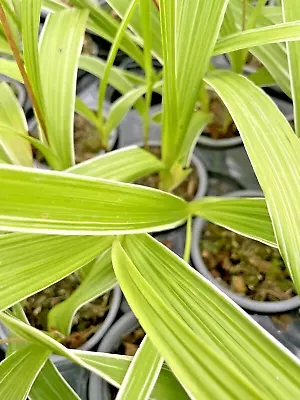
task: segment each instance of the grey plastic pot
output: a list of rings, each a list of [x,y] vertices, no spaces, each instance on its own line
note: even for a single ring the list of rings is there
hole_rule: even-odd
[[[102,325],[101,326],[88,341],[78,348],[78,349],[87,351],[91,350],[97,345],[104,336],[113,323],[118,313],[120,306],[122,295],[119,286],[116,286],[113,290],[113,298],[110,307],[109,311]],[[53,354],[55,355],[51,355],[51,359],[58,368],[62,365],[72,364],[72,362],[61,356]],[[9,331],[0,321],[0,338],[4,338],[8,337]],[[6,344],[1,344],[0,347],[5,351],[7,346]]]
[[[115,353],[118,349],[121,343],[122,338],[128,335],[140,326],[138,321],[132,312],[129,312],[125,314],[112,326],[103,339],[97,351],[107,353]],[[89,381],[88,393],[89,395],[89,400],[110,400],[112,399],[110,390],[109,385],[106,381],[100,378],[96,374],[91,373]]]
[[[288,311],[300,307],[300,297],[296,296],[291,299],[287,300],[271,302],[263,302],[257,301],[241,296],[219,284],[209,271],[206,266],[200,252],[199,245],[203,231],[207,222],[206,220],[200,218],[196,218],[193,225],[192,246],[191,255],[194,266],[202,275],[212,282],[240,306],[247,310],[260,313],[279,313]],[[239,191],[227,194],[225,197],[262,197],[262,192],[258,191]]]

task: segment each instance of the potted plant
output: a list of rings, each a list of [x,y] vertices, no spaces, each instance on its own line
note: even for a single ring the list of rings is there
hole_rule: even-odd
[[[53,353],[63,356],[98,375],[119,388],[118,398],[149,398],[153,390],[157,398],[176,398],[180,382],[183,398],[298,398],[300,386],[295,378],[300,370],[300,361],[284,348],[216,287],[188,265],[191,242],[191,218],[197,215],[222,225],[226,216],[226,227],[249,237],[278,246],[298,291],[299,229],[297,207],[299,195],[298,159],[299,141],[286,120],[269,97],[246,78],[229,71],[207,72],[206,67],[214,51],[228,2],[217,0],[174,2],[170,0],[160,0],[159,4],[164,58],[162,150],[162,162],[144,150],[137,148],[114,151],[76,167],[72,166],[72,150],[55,146],[55,161],[63,171],[45,171],[13,165],[0,165],[1,188],[4,194],[0,199],[0,229],[8,233],[0,236],[1,266],[0,320],[11,330],[9,355],[0,365],[1,386],[0,395],[21,399],[27,397],[36,398],[45,392],[45,383],[52,379],[47,395],[54,398],[57,391],[62,398],[77,398],[56,372],[48,357]],[[20,302],[83,267],[106,249],[112,246],[111,258],[106,271],[98,276],[119,283],[129,304],[147,334],[134,357],[96,352],[68,349],[52,337],[26,323]],[[195,106],[203,80],[216,91],[228,109],[239,131],[265,195],[265,199],[225,199],[205,197],[189,202],[169,193],[190,172],[185,169],[198,131],[191,122],[200,115]],[[232,50],[257,45],[283,40],[293,40],[299,36],[299,22],[239,33],[239,45],[233,37],[227,38]],[[43,60],[42,53],[37,57],[37,30],[33,22],[38,20],[40,11],[31,0],[22,0],[22,18],[27,18],[33,23],[24,25],[24,49],[31,50],[32,70],[24,58],[36,94],[37,59]],[[187,222],[187,231],[184,261],[148,234],[174,228]],[[47,28],[59,20],[63,28],[55,27],[55,34],[63,38],[62,32],[82,30],[88,15],[84,10],[72,10],[54,13]],[[63,134],[55,135],[54,123],[60,128],[65,119],[54,119],[56,109],[49,100],[49,91],[42,89],[47,107],[40,112],[39,103],[33,102],[43,133],[60,141]],[[119,42],[138,1],[133,0],[119,28],[102,82],[102,92]],[[139,179],[136,174],[146,175],[159,169],[161,190],[123,182]],[[59,75],[54,85],[56,95],[64,97],[72,85],[72,103],[68,109],[68,124],[74,113],[75,90],[69,79],[63,86]],[[55,65],[64,66],[63,52],[54,51]],[[149,28],[151,16],[148,9],[146,14]],[[0,14],[5,24],[5,15],[0,5]],[[297,53],[291,50],[292,59]],[[140,3],[147,8],[147,2]],[[72,53],[69,48],[68,60]]]
[[[261,313],[278,313],[288,311],[299,307],[300,301],[290,277],[278,250],[267,245],[239,235],[219,226],[210,223],[200,218],[195,218],[193,229],[192,260],[196,269],[233,299],[239,305],[249,311]],[[262,197],[262,192],[246,191],[228,193],[226,197],[233,198],[242,197]]]

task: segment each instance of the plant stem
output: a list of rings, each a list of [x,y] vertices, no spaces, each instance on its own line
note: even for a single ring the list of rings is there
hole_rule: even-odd
[[[46,137],[46,126],[43,119],[42,114],[39,107],[34,94],[30,81],[24,67],[23,61],[22,60],[17,46],[14,39],[8,22],[2,5],[0,4],[0,20],[2,24],[8,41],[12,50],[15,59],[23,79],[25,86],[27,90],[34,109],[35,111],[41,127]]]
[[[186,239],[185,243],[184,256],[183,258],[185,262],[189,263],[191,250],[192,234],[192,217],[191,214],[188,218],[187,222],[186,231]]]
[[[155,5],[159,11],[159,0],[153,0]]]

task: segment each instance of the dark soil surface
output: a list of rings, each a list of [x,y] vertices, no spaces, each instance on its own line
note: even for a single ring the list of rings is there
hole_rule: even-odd
[[[67,299],[76,288],[80,285],[80,281],[76,274],[72,274],[64,279],[26,299],[23,303],[24,310],[31,325],[43,331],[48,331],[47,322],[47,317],[50,310],[57,304]],[[103,322],[109,310],[113,292],[109,292],[80,308],[74,317],[71,335],[66,337],[61,335],[59,332],[52,331],[56,339],[69,348],[77,348],[86,342],[99,328]]]
[[[200,243],[201,254],[206,265],[211,273],[217,281],[231,290],[241,295],[257,301],[277,301],[290,299],[297,294],[288,272],[278,250],[254,240],[250,239],[218,226],[214,224],[209,223],[205,226],[203,237]]]

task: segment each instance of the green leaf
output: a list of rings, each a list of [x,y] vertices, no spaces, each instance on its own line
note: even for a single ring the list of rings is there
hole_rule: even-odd
[[[109,75],[119,48],[121,41],[124,36],[131,18],[136,7],[138,3],[138,0],[131,0],[131,2],[124,18],[121,22],[116,34],[116,35],[109,52],[103,76],[99,86],[98,103],[98,116],[100,120],[101,126],[104,122],[103,107],[107,88]]]
[[[201,82],[208,69],[211,56],[217,39],[227,6],[229,0],[205,0],[198,2],[191,0],[180,0],[177,5],[171,0],[160,0],[164,61],[164,107],[162,156],[166,165],[170,167],[178,157],[178,152],[185,137],[200,91]]]
[[[9,60],[5,58],[0,58],[0,73],[13,79],[21,83],[23,83],[23,80],[21,74],[15,61]]]
[[[278,24],[283,22],[283,17],[282,10],[281,6],[275,6],[269,7],[271,6],[264,6],[262,10],[263,15],[270,20],[275,24]]]
[[[1,262],[0,269],[1,281],[0,304],[0,310],[6,309],[12,305],[49,286],[62,279],[66,276],[80,268],[111,246],[112,241],[112,237],[105,237],[101,238],[85,236],[78,237],[74,236],[37,235],[31,234],[14,233],[0,236]]]
[[[79,308],[110,290],[117,284],[116,278],[112,267],[111,256],[111,251],[109,250],[104,254],[102,254],[92,267],[86,278],[82,281],[79,287],[73,292],[69,298],[53,307],[48,314],[48,329],[50,332],[52,328],[66,335],[69,335],[71,331],[72,323],[73,318]]]
[[[187,203],[181,199],[170,194],[157,190],[140,186],[59,172],[21,168],[0,165],[0,184],[5,196],[0,196],[0,229],[4,231],[18,231],[36,233],[45,233],[75,235],[102,235],[157,231],[173,228],[183,223],[187,216]]]
[[[295,41],[300,39],[300,22],[289,22],[281,24],[264,27],[248,30],[227,36],[219,39],[215,47],[213,54],[218,55],[224,53],[235,51],[241,49],[269,44],[274,43],[288,41]]]
[[[0,53],[6,54],[13,55],[12,51],[6,39],[1,35],[0,36]]]
[[[122,381],[130,364],[132,357],[104,353],[75,350],[68,349],[44,333],[5,313],[0,313],[0,319],[11,331],[15,332],[18,336],[38,345],[46,346],[55,353],[63,356],[83,367],[88,369],[109,382],[115,386],[120,387]],[[165,400],[167,398],[173,399],[176,395],[176,400],[187,399],[187,395],[168,367],[164,365],[153,392],[153,399]]]
[[[251,238],[255,239],[272,246],[277,247],[277,243],[266,203],[264,199],[244,199],[246,198],[238,199],[206,197],[189,203],[192,214],[199,216],[217,224]]]
[[[117,396],[115,400],[136,399],[145,400],[149,399],[158,377],[163,363],[163,359],[159,354],[146,334],[143,340],[129,367]]]
[[[105,10],[101,7],[94,6],[89,0],[70,0],[69,2],[79,8],[84,9],[88,9],[90,14],[87,26],[88,29],[95,34],[103,38],[111,43],[114,41],[118,29],[121,23],[111,16],[110,13]],[[130,31],[126,31],[120,45],[120,49],[131,58],[136,61],[137,64],[143,67],[144,62],[143,58],[143,54],[139,46],[135,43],[134,38]]]
[[[300,143],[286,119],[267,95],[244,77],[228,72],[212,75],[205,80],[214,88],[228,109],[240,133],[255,172],[264,193],[279,249],[282,255],[297,289],[300,290],[300,270],[298,264],[300,253],[300,223],[298,209],[298,201],[300,194],[299,178],[300,168],[299,159]]]
[[[40,63],[38,47],[38,43],[40,20],[41,0],[23,0],[21,4],[22,8],[21,10],[22,14],[22,29],[23,51],[24,62],[27,74],[29,79],[40,111],[44,120],[46,119],[45,108],[42,86],[41,78]]]
[[[60,160],[62,169],[67,168],[74,164],[73,125],[75,101],[76,81],[78,61],[82,46],[83,40],[83,35],[88,14],[86,10],[68,10],[48,16],[42,32],[40,47],[40,66],[42,85],[47,116],[46,124],[50,147],[53,149]]]
[[[292,96],[294,109],[294,114],[295,130],[298,137],[300,136],[300,95],[299,91],[300,79],[300,41],[292,43],[287,43],[287,50],[288,56],[290,77],[291,83]],[[290,22],[300,20],[300,14],[299,3],[295,0],[283,0],[283,17],[285,22]]]
[[[172,370],[192,398],[201,399],[267,399],[298,398],[300,390],[297,377],[300,369],[300,361],[277,342],[224,294],[171,251],[148,235],[123,236],[122,243],[115,241],[113,245],[113,265],[119,282],[128,302],[154,345],[165,359]]]
[[[192,115],[188,129],[181,146],[180,152],[178,157],[179,159],[185,167],[188,167],[190,164],[191,157],[193,153],[197,140],[199,136],[207,125],[210,123],[212,118],[210,114],[200,111],[196,111]]]
[[[248,50],[266,67],[282,90],[291,98],[291,92],[289,71],[286,48],[285,44],[281,43],[277,43],[251,48]],[[241,30],[242,9],[240,0],[230,0],[230,6],[234,14],[235,20]],[[272,21],[262,15],[257,18],[256,27],[263,27],[272,25]],[[246,9],[248,14],[252,14],[254,8],[248,3]]]
[[[114,129],[119,125],[121,121],[136,102],[139,99],[143,96],[148,89],[146,86],[144,86],[131,90],[114,102],[112,106],[109,111],[105,125],[105,131],[104,129],[106,141],[107,142],[109,135],[112,131]]]
[[[29,396],[31,400],[80,400],[79,397],[67,383],[50,360],[47,360],[36,379],[30,391]],[[36,348],[36,345],[33,346]]]
[[[29,142],[25,139],[17,135],[11,133],[11,128],[21,133],[25,136],[28,136],[26,119],[22,108],[12,90],[7,83],[3,82],[0,85],[0,144],[6,157],[7,162],[17,165],[32,166],[32,151]],[[7,127],[7,134],[6,132]]]
[[[265,67],[261,67],[256,71],[248,76],[248,79],[258,86],[264,87],[269,86],[271,86],[275,84],[275,80],[274,79],[267,69]]]
[[[50,359],[48,359],[40,371],[31,388],[29,396],[31,400],[61,400],[62,398],[65,400],[78,400],[79,398],[74,392],[54,366]],[[8,357],[12,352],[17,351],[22,348],[28,346],[28,342],[24,340],[19,342],[10,342],[6,351],[6,357]],[[14,315],[24,323],[29,324],[29,323],[20,302],[13,306]],[[15,335],[10,333],[9,337],[13,337]]]
[[[127,71],[125,71],[120,68],[113,66],[110,71],[108,78],[108,83],[112,86],[118,91],[122,94],[125,94],[134,87],[132,81],[132,80],[137,84],[141,85],[145,85],[146,82],[144,77]],[[102,79],[106,65],[106,62],[99,58],[83,54],[80,56],[79,63],[79,68],[88,72],[101,79]]]
[[[164,169],[164,164],[150,152],[135,146],[130,146],[104,154],[74,166],[66,171],[70,173],[89,176],[99,178],[112,179],[110,180],[125,182],[132,182],[142,177],[161,170]]]
[[[231,10],[230,3],[226,11],[221,28],[220,35],[223,36],[228,36],[237,32],[238,32],[238,29],[235,23],[234,17]],[[229,52],[227,55],[233,70],[238,73],[242,73],[243,67],[242,53],[241,51],[237,51],[235,52]]]
[[[39,372],[45,363],[50,353],[47,349],[41,346],[34,345],[30,345],[17,351],[4,360],[0,365],[0,398],[7,400],[17,400],[26,399],[31,387]]]
[[[151,42],[152,54],[162,63],[163,58],[162,53],[162,44],[159,13],[153,1],[154,0],[149,1],[150,11],[149,17],[151,20],[150,24],[151,26]],[[140,39],[142,44],[144,44],[143,33],[143,23],[141,19],[141,10],[137,9],[134,14],[130,22],[130,27]],[[130,3],[130,0],[107,0],[108,4],[123,18],[128,7]]]
[[[78,114],[82,116],[92,124],[98,127],[98,120],[94,111],[89,108],[85,103],[85,102],[78,97],[76,97],[75,104],[75,110]]]

